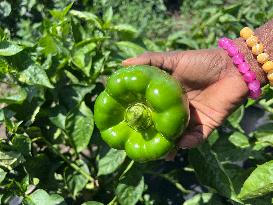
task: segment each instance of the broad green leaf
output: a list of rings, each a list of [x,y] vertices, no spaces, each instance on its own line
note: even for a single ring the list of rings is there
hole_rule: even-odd
[[[231,180],[235,191],[237,195],[239,193],[242,186],[244,182],[250,174],[252,171],[252,169],[246,169],[239,166],[235,164],[228,163],[224,164],[223,165],[223,166],[227,174]]]
[[[217,153],[218,160],[222,162],[239,161],[243,161],[249,158],[253,154],[252,151],[251,147],[241,148],[237,146],[230,142],[229,137],[234,133],[226,134],[222,133],[218,140],[212,145],[212,147],[213,151]]]
[[[10,72],[11,68],[7,61],[2,57],[0,59],[0,74],[6,74]]]
[[[1,16],[5,17],[9,16],[11,12],[11,7],[10,3],[6,2],[8,1],[3,1],[1,2],[0,3],[0,18]]]
[[[50,112],[49,120],[57,127],[63,129],[63,130],[65,129],[65,125],[66,113],[67,113],[66,109],[62,106],[57,106],[53,108],[52,109]]]
[[[94,60],[92,72],[92,79],[96,80],[99,75],[104,71],[105,65],[105,61],[106,63],[109,57],[110,53],[108,50],[108,52],[104,52],[103,55],[104,56],[99,56],[99,58],[94,58]]]
[[[180,39],[178,39],[174,42],[177,44],[179,44],[184,45],[188,47],[188,48],[197,49],[199,48],[198,44],[196,43],[197,42],[189,38],[184,37]]]
[[[113,30],[120,32],[123,32],[132,34],[133,36],[136,35],[137,35],[138,31],[136,28],[129,24],[116,24],[118,25],[111,26],[110,29]]]
[[[24,70],[20,73],[19,80],[20,81],[29,85],[39,85],[44,86],[49,88],[53,88],[53,86],[50,82],[46,73],[40,66],[34,63],[30,65],[29,65],[27,69]]]
[[[152,41],[150,39],[146,39],[146,37],[143,41],[143,43],[144,43],[146,48],[148,49],[146,50],[152,51],[156,51],[157,52],[162,51],[162,49]]]
[[[215,152],[212,151],[210,147],[207,143],[206,143],[201,146],[195,149],[192,149],[189,154],[189,160],[195,171],[197,177],[201,183],[214,189],[218,191],[218,193],[222,195],[232,199],[236,199],[234,189],[230,179],[226,173],[222,165],[219,161]]]
[[[0,103],[4,103],[9,104],[17,103],[19,104],[23,102],[27,97],[27,93],[25,89],[18,85],[14,84],[0,83]]]
[[[133,169],[129,171],[119,183],[117,186],[115,191],[118,201],[121,205],[134,205],[138,202],[141,197],[144,190],[144,177],[139,173]]]
[[[96,201],[88,201],[86,202],[85,202],[81,205],[102,205],[104,204]]]
[[[70,13],[71,14],[74,16],[75,16],[81,19],[95,23],[95,24],[98,28],[102,28],[102,23],[100,19],[94,14],[90,12],[83,11],[71,10]]]
[[[243,133],[239,132],[234,132],[233,134],[229,136],[228,140],[233,144],[238,147],[244,148],[249,147],[250,147],[250,145],[248,139]]]
[[[59,99],[63,106],[65,106],[68,110],[72,109],[83,100],[86,94],[91,93],[92,90],[94,89],[95,85],[88,86],[74,85],[68,85],[70,86],[65,86],[61,87],[58,91],[59,97]]]
[[[103,16],[104,25],[106,26],[110,25],[110,24],[112,20],[113,15],[113,11],[112,7],[109,7],[106,11]]]
[[[123,163],[126,157],[126,154],[124,150],[122,150],[110,149],[105,156],[98,161],[98,176],[103,175],[111,174],[112,173],[117,170],[119,166]]]
[[[3,180],[4,180],[7,173],[2,169],[0,167],[0,185]],[[0,199],[0,201],[1,201],[1,200]]]
[[[21,153],[22,153],[23,156],[29,156],[31,153],[31,139],[27,136],[20,134],[16,134],[13,138],[12,140],[13,148],[17,151]]]
[[[219,134],[216,128],[209,136],[208,138],[208,142],[210,145],[211,147],[219,138]]]
[[[5,41],[0,41],[0,56],[11,56],[16,54],[23,50],[23,47],[20,46],[13,42]]]
[[[7,168],[7,169],[11,170],[15,167],[24,162],[25,160],[21,153],[13,151],[0,151],[0,166],[3,167]]]
[[[94,124],[93,116],[92,112],[86,105],[83,100],[83,102],[77,106],[67,115],[65,123],[65,129],[68,136],[72,144],[78,153],[79,152],[80,152],[87,147],[91,138],[92,132],[93,134]]]
[[[273,160],[272,160],[260,165],[257,166],[257,167],[250,175],[246,180],[238,196],[240,199],[244,200],[253,198],[265,195],[273,192]]]
[[[222,202],[220,197],[214,194],[210,193],[200,193],[202,194],[198,194],[184,202],[183,205],[225,205]]]
[[[237,129],[241,130],[240,123],[244,115],[244,106],[239,107],[234,113],[232,113],[228,118],[228,120],[230,123],[234,128],[239,128]]]
[[[92,64],[92,57],[91,52],[95,49],[97,45],[95,43],[91,42],[92,43],[84,44],[80,44],[80,45],[73,48],[72,61],[74,65],[76,65],[88,78],[90,75],[90,71]]]
[[[60,20],[60,19],[64,18],[73,5],[74,2],[72,2],[62,10],[52,9],[54,10],[49,10],[50,14],[56,19]]]
[[[64,205],[66,204],[63,198],[59,195],[55,194],[49,195],[45,190],[41,189],[38,189],[29,195],[25,196],[25,197],[23,200],[23,205]]]
[[[116,43],[116,44],[120,51],[120,55],[125,58],[134,57],[141,54],[145,52],[145,49],[142,47],[134,43],[126,41],[120,41]]]
[[[64,175],[65,182],[67,186],[70,193],[72,194],[73,198],[75,198],[80,191],[84,189],[88,181],[88,179],[86,178],[80,173],[76,171],[70,167],[69,167],[67,168],[66,169]],[[88,174],[90,174],[87,164],[80,160],[79,159],[76,163],[82,170]]]
[[[222,14],[224,15],[220,16],[219,21],[221,23],[229,23],[236,22],[239,20],[237,18],[232,15],[228,14]]]
[[[54,38],[48,34],[47,35],[41,38],[40,37],[39,44],[38,43],[39,47],[40,48],[42,53],[46,56],[50,54],[53,55],[57,54],[59,50],[57,43],[58,42],[55,42]]]
[[[269,121],[269,123],[262,125],[259,127],[257,129],[254,134],[254,135],[260,144],[261,143],[265,143],[271,145],[273,145],[273,123],[270,123]]]

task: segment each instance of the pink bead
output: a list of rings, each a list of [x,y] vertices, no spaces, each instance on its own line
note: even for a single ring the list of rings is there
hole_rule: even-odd
[[[218,45],[220,47],[226,49],[231,43],[231,42],[228,38],[224,37],[220,39],[219,38]]]
[[[256,99],[260,97],[261,93],[261,89],[259,89],[255,91],[250,90],[249,98],[250,96],[252,99]]]
[[[231,57],[236,55],[240,52],[239,51],[235,45],[231,44],[227,47],[227,51],[228,53]]]
[[[255,80],[253,81],[248,84],[248,88],[252,91],[254,91],[254,92],[260,89],[260,82],[257,80]]]
[[[250,70],[250,67],[248,63],[244,62],[243,63],[238,65],[238,70],[243,74]]]
[[[249,83],[255,80],[256,79],[256,75],[253,71],[250,71],[246,72],[243,76],[245,81]]]
[[[242,64],[244,61],[244,56],[240,53],[238,53],[238,54],[232,57],[233,63],[236,65]]]

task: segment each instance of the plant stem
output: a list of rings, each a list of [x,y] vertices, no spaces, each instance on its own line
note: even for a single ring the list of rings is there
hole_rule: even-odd
[[[115,204],[117,197],[116,196],[106,205],[115,205],[116,203]]]
[[[93,184],[94,180],[89,174],[82,170],[79,166],[72,162],[68,159],[62,154],[54,147],[52,145],[50,142],[43,138],[42,138],[43,140],[54,153],[60,157],[72,168],[76,171],[83,175],[83,176],[91,182],[92,182]]]

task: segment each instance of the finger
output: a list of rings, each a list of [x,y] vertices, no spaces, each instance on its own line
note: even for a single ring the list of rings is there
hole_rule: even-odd
[[[181,52],[173,51],[175,52],[147,52],[143,54],[133,58],[129,58],[129,59],[123,61],[122,63],[124,66],[137,65],[149,65],[158,67],[162,69],[170,70],[174,70],[176,67],[181,57]]]
[[[170,151],[168,153],[165,158],[166,161],[174,161],[175,157],[177,153],[177,149],[173,148],[175,149],[173,149]]]
[[[199,125],[194,128],[184,133],[183,136],[178,143],[178,147],[185,149],[195,148],[196,147],[205,141],[213,130],[213,129],[205,125]]]

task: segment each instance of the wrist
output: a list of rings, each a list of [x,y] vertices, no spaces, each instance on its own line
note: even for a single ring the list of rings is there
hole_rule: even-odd
[[[242,101],[246,99],[249,93],[249,89],[247,84],[244,80],[242,75],[234,64],[231,57],[228,54],[225,50],[221,48],[217,48],[219,53],[222,57],[223,58],[219,58],[224,61],[224,65],[222,61],[218,63],[223,65],[223,66],[220,78],[225,77],[236,78],[236,79],[238,82],[238,87],[234,88],[235,90],[236,88],[236,92],[240,92],[242,97]]]
[[[243,38],[236,38],[238,39],[234,39],[233,41],[239,50],[244,56],[246,61],[247,61],[250,66],[252,71],[255,72],[256,76],[256,79],[260,81],[261,85],[263,86],[269,83],[265,72],[263,70],[261,64],[259,64],[256,58],[252,53],[252,52],[248,47]]]

